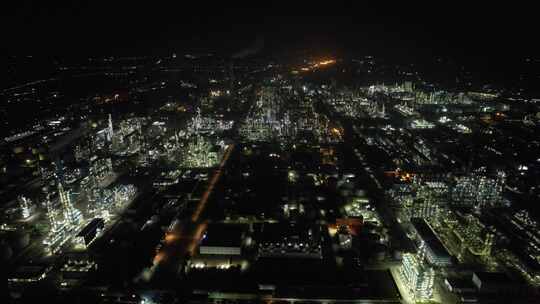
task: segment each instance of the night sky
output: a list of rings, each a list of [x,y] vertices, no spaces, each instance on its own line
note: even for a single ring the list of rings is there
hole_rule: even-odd
[[[207,48],[232,53],[249,45],[258,37],[264,39],[265,51],[284,50],[295,47],[304,47],[331,52],[346,51],[398,57],[403,56],[418,56],[447,55],[470,60],[507,60],[537,53],[534,14],[534,7],[501,5],[493,1],[484,7],[456,3],[448,4],[414,5],[409,2],[396,5],[390,2],[376,6],[369,4],[346,6],[336,6],[333,2],[301,4],[262,2],[260,8],[254,6],[247,8],[231,7],[229,2],[219,4],[177,1],[170,5],[147,1],[137,5],[136,1],[115,3],[77,2],[70,3],[41,1],[18,1],[3,10],[2,27],[5,51],[12,55],[65,55],[154,54],[169,53],[173,50]]]

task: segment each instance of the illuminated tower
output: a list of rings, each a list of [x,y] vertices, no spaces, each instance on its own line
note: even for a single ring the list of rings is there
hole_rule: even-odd
[[[66,222],[59,221],[56,216],[57,214],[55,210],[53,210],[51,202],[48,195],[45,203],[47,210],[47,216],[51,227],[47,235],[43,241],[43,244],[46,245],[46,251],[50,253],[54,253],[60,250],[63,245],[70,239],[70,235],[68,233],[69,229]]]
[[[414,90],[414,86],[412,82],[410,81],[406,81],[404,84],[403,89],[404,87],[404,91],[409,92],[413,92]]]
[[[26,219],[27,218],[30,216],[30,200],[25,197],[22,195],[18,197],[18,199],[22,217]]]
[[[491,233],[487,233],[486,237],[484,241],[483,248],[483,255],[489,256],[491,254],[491,250],[493,246],[493,239],[494,235]]]
[[[194,123],[195,131],[198,135],[198,133],[201,127],[201,111],[199,107],[197,110],[197,114],[194,119]]]
[[[112,141],[114,135],[113,128],[112,118],[111,114],[109,114],[108,119],[108,140],[111,141]]]
[[[60,226],[60,225],[56,217],[55,209],[54,211],[48,194],[47,197],[45,204],[47,209],[47,217],[51,226],[51,231],[58,231]]]
[[[58,182],[58,191],[61,205],[63,210],[64,216],[66,221],[69,225],[76,226],[80,223],[81,219],[81,215],[80,211],[74,208],[71,202],[69,190],[65,191],[61,182]]]
[[[23,218],[27,218],[30,217],[30,200],[25,197],[22,195],[20,195],[17,199],[19,202],[19,206],[21,209],[21,214]]]

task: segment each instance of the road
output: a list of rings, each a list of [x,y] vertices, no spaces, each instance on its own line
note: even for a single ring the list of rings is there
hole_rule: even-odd
[[[194,210],[190,221],[184,222],[179,221],[165,234],[163,246],[154,258],[153,264],[156,271],[153,276],[157,282],[159,277],[166,276],[175,276],[181,271],[186,258],[192,256],[196,251],[199,242],[207,226],[207,221],[201,220],[201,216],[206,208],[209,198],[218,182],[223,174],[223,171],[231,154],[234,149],[234,144],[230,144],[224,154],[222,160],[209,182],[208,186]]]
[[[228,147],[218,168],[210,181],[207,189],[202,196],[200,201],[192,217],[192,222],[197,222],[199,219],[202,212],[205,208],[207,204],[208,199],[214,188],[217,182],[221,177],[223,173],[223,169],[225,166],[234,148],[234,144]]]

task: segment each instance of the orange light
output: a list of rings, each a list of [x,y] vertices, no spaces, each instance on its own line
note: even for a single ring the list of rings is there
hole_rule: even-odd
[[[327,60],[319,62],[319,65],[327,65],[335,63],[335,60]]]
[[[196,210],[192,216],[192,221],[195,222],[198,220],[207,203],[209,197],[221,175],[223,171],[222,170],[232,151],[234,146],[230,145],[226,151],[220,164],[218,169],[210,181],[207,189],[204,193],[200,200]]]
[[[165,241],[168,243],[170,243],[178,239],[179,238],[176,234],[170,233],[168,233],[165,237]]]
[[[328,229],[329,235],[332,236],[336,235],[337,231],[337,227],[333,225],[331,226],[329,226]]]
[[[165,258],[165,254],[164,252],[160,252],[158,253],[157,253],[153,260],[153,264],[155,265],[161,262]]]
[[[195,250],[196,250],[200,240],[201,240],[203,234],[206,230],[208,225],[205,221],[204,223],[202,223],[198,226],[188,247],[188,251],[190,254],[194,254]]]

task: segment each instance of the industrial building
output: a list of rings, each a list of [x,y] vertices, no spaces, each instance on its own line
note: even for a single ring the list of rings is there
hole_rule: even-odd
[[[425,251],[425,255],[427,260],[431,265],[441,267],[447,267],[452,265],[452,258],[444,246],[438,238],[433,230],[430,226],[425,219],[412,219],[411,222],[412,223],[419,241],[419,251]]]
[[[86,225],[77,235],[77,239],[78,243],[83,244],[85,245],[83,246],[88,246],[96,237],[104,227],[104,222],[103,218],[94,218],[91,222]]]
[[[208,226],[207,230],[203,236],[199,249],[199,255],[241,255],[242,240],[244,233],[244,227],[241,225],[212,224]]]
[[[322,259],[321,240],[321,231],[320,226],[314,225],[301,225],[293,223],[275,223],[271,224],[264,224],[261,228],[259,240],[259,257],[273,257],[296,258],[311,258]]]
[[[237,266],[242,264],[245,260],[242,256],[242,247],[246,229],[246,225],[232,224],[209,224],[206,231],[203,235],[200,244],[198,252],[191,260],[191,268],[205,268],[214,267],[220,269],[227,269],[232,266]]]
[[[435,273],[433,269],[424,263],[422,257],[412,254],[404,254],[403,257],[401,272],[412,294],[416,300],[429,300],[433,294],[433,288]]]

